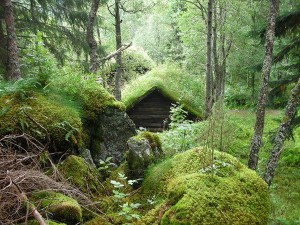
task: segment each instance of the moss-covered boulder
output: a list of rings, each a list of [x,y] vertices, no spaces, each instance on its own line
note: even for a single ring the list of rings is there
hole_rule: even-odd
[[[163,156],[163,152],[161,147],[161,143],[159,139],[158,135],[150,132],[142,132],[135,136],[130,138],[127,143],[128,148],[127,159],[127,168],[126,173],[129,179],[136,179],[143,178],[145,172],[149,165],[157,161]]]
[[[103,188],[101,186],[99,182],[101,178],[99,174],[95,168],[89,164],[82,158],[74,155],[69,155],[58,167],[59,171],[61,172],[64,177],[76,187],[78,188],[85,193],[89,193],[91,192],[94,194],[101,192]]]
[[[82,132],[82,124],[80,116],[76,109],[62,104],[52,98],[47,97],[41,94],[32,93],[31,96],[21,97],[18,94],[8,95],[0,97],[0,135],[17,134],[21,134],[26,133],[34,137],[44,144],[50,141],[49,146],[51,151],[62,150],[67,151],[65,150],[76,148],[82,144],[81,134]]]
[[[133,136],[136,135],[135,126],[131,119],[128,116],[125,111],[122,111],[121,109],[109,107],[105,109],[102,113],[97,116],[96,120],[90,121],[86,121],[85,126],[89,139],[88,144],[89,142],[89,149],[91,150],[91,154],[96,164],[101,160],[105,160],[109,157],[112,157],[114,163],[119,164],[123,161],[126,150],[126,144],[128,139]]]
[[[49,220],[45,220],[46,225],[67,225],[64,223],[60,223],[53,221]],[[39,222],[35,220],[29,220],[28,222],[27,220],[27,225],[39,225]]]
[[[32,200],[38,205],[41,210],[39,211],[45,212],[47,217],[55,221],[58,221],[64,223],[68,225],[72,225],[80,223],[82,220],[82,211],[80,206],[77,201],[60,193],[53,192],[49,191],[40,191],[42,192],[37,192],[32,194]]]
[[[250,170],[243,165],[235,158],[228,154],[215,151],[211,161],[212,151],[197,148],[177,155],[171,159],[167,160],[152,168],[149,172],[143,184],[144,194],[153,194],[161,196],[167,202],[167,206],[155,211],[151,214],[146,215],[142,220],[151,221],[151,216],[156,218],[161,217],[159,224],[165,225],[169,224],[184,225],[190,224],[213,225],[230,225],[234,224],[243,225],[263,225],[267,224],[270,203],[269,198],[267,185],[254,171]]]

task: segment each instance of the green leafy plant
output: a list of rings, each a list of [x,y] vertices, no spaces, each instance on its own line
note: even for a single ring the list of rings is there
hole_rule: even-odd
[[[127,177],[122,173],[118,173],[118,177],[120,181],[111,180],[110,182],[113,186],[114,187],[113,194],[114,199],[119,205],[120,210],[118,213],[118,215],[124,218],[126,222],[125,224],[130,224],[135,220],[140,219],[141,216],[137,213],[136,214],[136,209],[137,209],[142,205],[139,203],[129,203],[126,198],[129,194],[128,193],[124,193],[123,189],[127,184],[131,186],[139,181],[137,180],[127,180]]]

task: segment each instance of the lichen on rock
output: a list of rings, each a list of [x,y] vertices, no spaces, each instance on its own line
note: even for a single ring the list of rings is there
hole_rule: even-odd
[[[127,142],[128,149],[127,156],[127,169],[126,173],[130,179],[138,179],[144,177],[144,173],[148,167],[148,166],[157,161],[163,156],[163,152],[161,147],[161,143],[159,139],[158,135],[150,132],[142,132],[135,136],[130,138]]]

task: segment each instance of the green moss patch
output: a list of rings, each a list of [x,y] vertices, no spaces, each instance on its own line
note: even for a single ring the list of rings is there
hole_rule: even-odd
[[[67,225],[64,223],[60,223],[49,220],[45,220],[45,223],[48,225]],[[29,220],[27,223],[27,225],[39,225],[39,223],[35,220]]]
[[[202,112],[204,101],[204,89],[201,85],[201,82],[198,77],[193,77],[186,72],[173,65],[166,65],[164,66],[160,66],[152,70],[145,75],[140,77],[127,85],[124,89],[122,93],[122,100],[128,109],[132,108],[136,104],[149,94],[156,89],[160,91],[163,95],[175,102],[179,102],[183,104],[185,109],[191,113],[198,117],[202,117],[203,113]]]
[[[63,176],[67,179],[75,186],[85,193],[89,193],[91,192],[96,194],[103,189],[99,183],[100,178],[98,172],[88,164],[87,164],[83,158],[73,155],[69,155],[58,167],[59,171],[61,172]]]
[[[68,225],[73,225],[81,222],[82,220],[82,212],[81,208],[76,200],[73,199],[62,194],[48,191],[43,191],[41,192],[33,193],[32,198],[35,202],[38,202],[39,208],[44,210],[50,218],[56,221],[62,222],[67,224]]]
[[[205,225],[232,224],[246,225],[251,224],[267,224],[270,202],[266,183],[252,171],[248,169],[243,165],[239,163],[237,159],[228,154],[215,151],[213,166],[211,160],[211,151],[197,148],[180,154],[152,168],[149,172],[143,184],[144,192],[150,194],[158,194],[164,198],[170,206],[168,210],[163,214],[161,224],[165,225],[170,224],[201,224]]]
[[[0,135],[13,134],[19,134],[26,133],[34,137],[43,143],[47,143],[47,134],[43,128],[45,128],[49,134],[52,149],[59,149],[60,151],[64,151],[73,146],[82,144],[81,139],[82,125],[79,112],[70,107],[62,105],[40,94],[33,94],[32,96],[20,100],[17,95],[8,95],[0,98]]]

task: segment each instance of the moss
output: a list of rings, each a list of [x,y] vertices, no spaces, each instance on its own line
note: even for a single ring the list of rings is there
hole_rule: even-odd
[[[128,109],[132,108],[132,107],[155,89],[159,90],[162,94],[170,99],[175,102],[179,102],[184,105],[184,109],[188,111],[198,117],[202,117],[203,115],[202,108],[203,110],[204,94],[204,88],[200,85],[202,81],[196,82],[195,81],[200,78],[189,74],[181,69],[174,65],[162,65],[156,68],[155,68],[145,75],[140,77],[127,85],[124,89],[122,93],[122,100]]]
[[[83,224],[86,225],[112,225],[112,224],[110,221],[109,223],[109,219],[103,216],[99,217],[101,216],[94,218],[94,219],[89,221]]]
[[[64,223],[60,223],[49,220],[45,220],[46,224],[49,225],[67,225]],[[27,225],[39,225],[39,223],[35,220],[29,220],[27,223]]]
[[[59,171],[61,172],[63,176],[67,179],[75,186],[85,193],[93,192],[95,194],[99,193],[99,192],[102,188],[98,182],[100,178],[98,173],[96,170],[86,163],[84,159],[80,157],[72,155],[69,155],[58,167]]]
[[[40,94],[32,94],[31,97],[20,99],[15,95],[8,95],[0,98],[0,111],[2,112],[0,115],[0,135],[13,134],[19,134],[26,133],[34,137],[45,144],[47,141],[47,136],[45,130],[40,127],[41,126],[45,128],[49,134],[51,141],[50,149],[55,150],[60,149],[60,151],[65,151],[73,146],[78,146],[83,143],[81,142],[82,124],[78,111],[73,108],[59,104],[59,103],[48,98]],[[40,126],[36,124],[40,124]]]
[[[32,194],[32,198],[36,203],[37,201],[40,209],[46,210],[47,214],[51,219],[65,223],[68,225],[72,225],[78,223],[82,221],[82,211],[77,201],[60,193],[53,192],[47,191],[40,191],[42,192],[37,192]]]
[[[120,111],[125,111],[125,106],[122,102],[116,101],[114,97],[108,93],[105,89],[99,86],[100,87],[95,90],[88,88],[84,90],[83,91],[83,97],[82,102],[84,114],[83,116],[87,119],[90,120],[97,120],[98,116],[102,113],[103,113],[106,108],[116,108],[122,110]]]
[[[159,152],[162,152],[162,144],[158,135],[154,133],[147,131],[143,132],[141,132],[136,136],[139,138],[144,138],[148,140],[150,145],[153,151],[153,149],[158,149]]]
[[[163,215],[161,224],[165,225],[170,224],[201,224],[205,225],[232,224],[246,225],[251,224],[267,224],[270,202],[266,183],[260,178],[255,173],[239,163],[237,159],[228,154],[214,151],[214,163],[215,167],[213,176],[210,167],[210,151],[197,148],[180,154],[152,168],[149,172],[143,184],[144,192],[149,194],[158,193],[165,198],[171,206]]]

